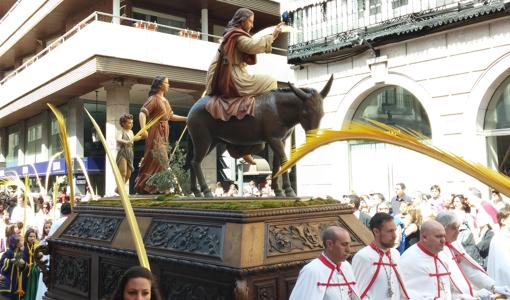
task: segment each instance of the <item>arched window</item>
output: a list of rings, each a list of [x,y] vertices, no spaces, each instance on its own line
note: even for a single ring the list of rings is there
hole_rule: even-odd
[[[496,90],[490,101],[486,114],[484,124],[484,130],[505,129],[510,129],[510,77],[508,77]]]
[[[488,153],[489,165],[494,168],[500,170],[506,174],[510,174],[510,76],[504,80],[494,93],[489,103],[484,120],[484,131],[487,137]]]
[[[432,166],[436,166],[433,160],[425,156],[406,149],[388,144],[368,141],[354,141],[349,143],[349,163],[350,189],[359,193],[367,192],[368,187],[374,191],[382,193],[388,201],[394,194],[394,187],[397,182],[404,182],[412,190],[428,190],[431,181],[423,180],[422,174],[416,177],[416,170],[425,170]],[[396,86],[387,86],[373,92],[361,102],[354,114],[353,121],[364,121],[368,119],[375,120],[389,125],[416,131],[429,138],[431,137],[431,128],[428,116],[420,102],[416,97],[404,88]]]
[[[425,110],[417,98],[404,88],[396,86],[388,86],[377,90],[370,94],[361,104],[357,109],[352,120],[359,121],[364,121],[364,119],[372,119],[386,124],[416,131],[430,138],[431,136],[431,129],[429,119]]]

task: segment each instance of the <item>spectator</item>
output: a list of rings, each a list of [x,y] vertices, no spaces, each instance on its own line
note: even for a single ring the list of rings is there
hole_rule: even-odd
[[[134,266],[129,269],[123,274],[115,291],[110,300],[163,300],[159,292],[156,280],[150,270],[140,266]]]
[[[499,233],[495,235],[491,242],[488,258],[487,265],[488,274],[500,285],[510,285],[510,206],[505,206],[497,215],[499,225],[501,229]]]
[[[402,213],[402,215],[404,226],[405,243],[404,244],[404,251],[414,244],[419,241],[420,237],[420,228],[423,222],[423,218],[420,209],[411,205],[407,207],[406,211]]]
[[[441,191],[440,186],[436,184],[431,186],[430,190],[431,198],[429,202],[431,211],[436,215],[445,209],[444,205],[444,201],[441,196]]]
[[[247,186],[246,185],[243,191],[243,196],[246,197],[260,197],[261,194],[254,180],[251,180]]]
[[[364,224],[367,228],[370,228],[370,221],[371,217],[368,214],[361,211],[360,210],[361,198],[355,195],[351,195],[349,196],[350,200],[350,204],[354,209],[353,213],[360,222]]]
[[[217,182],[216,185],[215,189],[214,190],[214,196],[217,197],[223,197],[225,193],[222,185],[221,182]]]
[[[266,178],[264,186],[261,191],[261,197],[274,197],[275,195],[275,194],[271,186],[272,184],[272,180],[271,175],[268,175]]]
[[[238,196],[238,190],[235,184],[233,182],[231,185],[230,183],[229,190],[227,192],[227,197],[233,197]]]
[[[400,213],[400,205],[405,202],[406,203],[411,203],[412,199],[408,196],[405,193],[406,187],[404,183],[398,183],[395,185],[395,189],[396,195],[392,198],[390,204],[391,202],[392,214],[397,217]]]

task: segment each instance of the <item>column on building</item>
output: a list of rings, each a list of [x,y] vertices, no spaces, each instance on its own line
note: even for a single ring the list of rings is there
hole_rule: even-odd
[[[26,121],[24,120],[20,122],[19,121],[18,130],[18,137],[19,145],[18,149],[17,166],[20,166],[25,164],[25,155],[27,139],[26,130]]]
[[[208,18],[208,9],[206,8],[202,8],[201,11],[201,22],[202,40],[208,41],[208,25],[209,27]]]
[[[112,12],[113,18],[112,23],[116,24],[120,24],[120,2],[122,1],[118,0],[112,0]]]
[[[107,144],[115,159],[117,152],[116,135],[118,130],[120,130],[119,120],[122,115],[129,113],[130,91],[133,84],[131,81],[122,79],[115,79],[102,84],[106,91],[106,128],[105,136]],[[112,169],[108,160],[108,158],[105,158],[105,197],[114,196],[116,195],[115,190],[116,184]],[[126,190],[129,191],[129,184],[126,184]]]

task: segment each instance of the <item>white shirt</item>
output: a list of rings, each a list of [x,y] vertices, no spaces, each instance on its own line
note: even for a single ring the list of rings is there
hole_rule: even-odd
[[[487,264],[487,270],[490,277],[494,279],[497,283],[497,285],[503,285],[510,286],[510,233],[504,226],[500,232],[495,235],[491,241],[488,257]]]
[[[289,300],[337,300],[344,299],[355,300],[359,299],[359,293],[357,289],[354,275],[350,264],[346,261],[341,263],[339,267],[334,265],[323,253],[321,256],[313,260],[302,268],[298,277],[297,281],[291,294]]]
[[[447,259],[446,261],[451,272],[452,284],[452,291],[454,295],[464,294],[474,296],[476,295],[476,291],[483,288],[489,290],[494,286],[495,282],[494,280],[490,278],[480,265],[472,258],[466,252],[460,242],[456,241],[451,244],[447,244],[443,251]]]
[[[399,265],[400,256],[398,251],[392,247],[387,253],[377,252],[380,251],[374,243],[357,252],[352,261],[352,265],[355,276],[357,280],[356,284],[361,294],[361,299],[383,299],[381,298],[395,300],[408,299],[401,273]]]
[[[447,266],[445,254],[441,252],[436,256],[428,251],[418,242],[405,251],[402,255],[400,261],[400,266],[405,283],[406,288],[410,298],[414,300],[433,300],[437,299],[446,300],[451,300],[452,298],[450,279],[450,274]]]

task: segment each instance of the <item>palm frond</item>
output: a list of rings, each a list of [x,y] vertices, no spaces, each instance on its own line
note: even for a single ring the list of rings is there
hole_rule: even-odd
[[[71,207],[74,207],[75,201],[75,197],[73,179],[73,170],[70,149],[68,138],[67,130],[64,117],[62,113],[55,106],[50,103],[46,103],[55,116],[57,123],[59,127],[59,134],[62,148],[64,156],[66,162],[68,183],[70,187],[70,201]]]
[[[129,196],[125,188],[125,183],[121,175],[115,160],[107,144],[103,134],[99,126],[95,120],[90,114],[87,109],[84,108],[85,111],[92,123],[97,133],[104,148],[114,175],[114,176],[120,196],[122,205],[124,209],[128,222],[137,253],[140,265],[150,270],[149,260],[146,251],[135,215],[129,199]]]
[[[138,131],[130,140],[132,143],[135,139],[135,138],[139,137],[146,131],[155,124],[163,117],[165,113],[163,112],[161,113],[152,119],[148,122],[147,122],[145,126]]]
[[[487,167],[479,163],[470,162],[459,156],[427,144],[420,140],[423,136],[422,134],[408,130],[404,130],[375,121],[369,120],[371,124],[367,124],[356,122],[352,122],[339,131],[324,129],[307,132],[306,143],[291,151],[290,159],[283,163],[280,169],[274,176],[279,176],[297,163],[302,158],[314,150],[320,147],[337,141],[356,140],[367,140],[387,143],[406,148],[425,155],[440,161],[470,176],[510,197],[510,178],[503,174]]]

